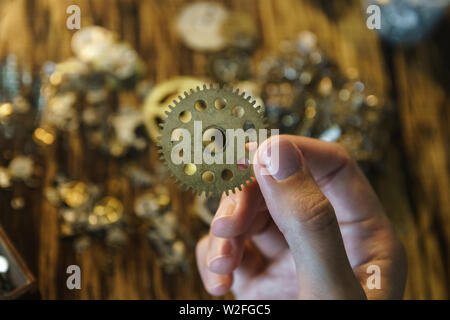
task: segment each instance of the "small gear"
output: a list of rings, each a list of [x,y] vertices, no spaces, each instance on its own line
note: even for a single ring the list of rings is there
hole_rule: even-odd
[[[267,127],[263,110],[260,106],[255,106],[256,102],[251,96],[228,87],[216,87],[203,85],[203,89],[197,86],[197,90],[191,89],[189,93],[184,91],[184,97],[179,96],[178,100],[174,100],[174,106],[169,106],[170,111],[166,111],[167,116],[160,125],[162,129],[158,144],[160,148],[161,157],[165,162],[175,179],[187,190],[191,190],[200,194],[204,193],[208,196],[221,196],[224,192],[228,195],[229,191],[242,190],[242,186],[246,186],[251,178],[253,172],[249,160],[249,153],[247,149],[245,156],[245,165],[238,165],[236,160],[242,160],[237,158],[238,139],[236,134],[231,138],[235,141],[227,141],[228,135],[226,135],[227,129],[232,129],[244,134],[248,129],[252,128],[258,133]],[[233,151],[234,163],[218,163],[208,164],[203,160],[200,164],[188,163],[175,164],[172,160],[172,149],[179,141],[172,141],[172,134],[179,128],[186,129],[192,138],[190,142],[192,163],[195,145],[194,123],[200,121],[202,126],[202,143],[204,147],[204,140],[213,141],[205,138],[206,131],[211,128],[219,131],[223,138],[223,145],[219,147],[223,152],[221,156]],[[256,137],[258,144],[261,137]],[[230,149],[232,145],[234,150]]]

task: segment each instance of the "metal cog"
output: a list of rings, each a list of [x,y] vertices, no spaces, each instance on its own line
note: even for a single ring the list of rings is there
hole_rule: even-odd
[[[238,88],[234,91],[231,87],[216,87],[203,85],[203,88],[190,89],[190,93],[184,91],[184,97],[179,96],[178,100],[174,100],[174,106],[169,106],[169,111],[165,111],[167,116],[160,125],[161,133],[158,144],[160,148],[161,158],[166,164],[172,175],[185,189],[200,194],[204,193],[208,196],[221,196],[224,192],[228,195],[230,190],[234,193],[236,188],[242,191],[242,186],[246,186],[254,173],[251,164],[246,168],[239,167],[236,163],[227,165],[225,160],[223,164],[207,164],[203,162],[199,164],[193,164],[194,138],[191,138],[191,156],[192,164],[174,164],[171,159],[172,149],[179,141],[171,142],[172,132],[178,128],[187,129],[192,137],[194,137],[194,121],[202,121],[202,134],[209,128],[214,128],[225,134],[226,129],[241,129],[246,130],[250,127],[255,129],[257,133],[262,129],[267,128],[264,111],[260,106],[255,106],[256,101],[244,92],[240,93]],[[186,166],[195,167],[195,172],[185,173]],[[236,158],[237,143],[235,138],[234,145],[234,154]],[[225,141],[225,150],[230,145],[229,141]],[[217,105],[218,101],[222,101],[222,105]],[[186,122],[186,114],[190,120]],[[199,101],[202,107],[199,109]],[[248,161],[248,151],[246,157]]]

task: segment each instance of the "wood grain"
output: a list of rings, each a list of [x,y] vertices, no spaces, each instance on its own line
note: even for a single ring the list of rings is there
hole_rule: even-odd
[[[406,246],[409,262],[409,273],[405,297],[409,299],[448,298],[450,285],[449,269],[450,223],[449,171],[450,167],[448,123],[450,119],[448,89],[448,43],[437,35],[415,47],[407,49],[384,47],[376,34],[365,27],[364,11],[359,1],[353,0],[342,1],[342,5],[330,4],[326,1],[290,0],[229,0],[223,2],[229,7],[247,12],[255,18],[262,32],[262,46],[255,56],[256,61],[269,52],[275,51],[282,39],[294,37],[301,30],[311,30],[318,35],[319,42],[326,52],[342,69],[357,68],[360,76],[374,92],[392,98],[396,104],[396,123],[384,166],[370,173],[370,178]],[[26,208],[14,213],[9,205],[12,194],[0,192],[0,220],[37,277],[42,296],[47,299],[61,298],[88,299],[155,299],[210,298],[203,289],[190,251],[190,272],[185,275],[166,276],[158,266],[156,255],[142,235],[136,233],[123,251],[112,252],[97,243],[82,253],[75,253],[70,242],[59,238],[57,210],[44,200],[41,188],[26,195]],[[178,11],[187,1],[182,0],[150,1],[126,0],[38,0],[2,0],[0,4],[0,57],[16,52],[23,64],[36,71],[46,60],[59,61],[71,56],[70,41],[73,32],[65,29],[66,7],[70,4],[78,4],[82,12],[82,25],[98,24],[118,32],[121,38],[134,46],[147,64],[147,78],[156,81],[161,81],[177,75],[203,75],[206,58],[203,54],[190,51],[178,40],[173,23]],[[71,147],[59,140],[57,149],[44,153],[45,171],[45,186],[50,183],[57,171],[63,170],[76,177],[103,184],[107,189],[109,179],[119,170],[116,162],[85,152],[78,135],[64,137]],[[197,238],[204,229],[194,221],[186,207],[193,197],[181,194],[172,186],[174,205],[181,223]],[[79,264],[83,270],[82,290],[74,292],[65,289],[65,267],[71,264]],[[156,167],[157,161],[153,148],[149,155],[142,156],[139,161],[150,170]],[[118,195],[128,206],[132,201],[133,193],[126,181]],[[448,30],[448,22],[440,29]]]

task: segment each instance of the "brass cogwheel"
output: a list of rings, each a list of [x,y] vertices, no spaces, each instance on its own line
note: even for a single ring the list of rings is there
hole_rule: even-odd
[[[242,190],[242,186],[246,186],[253,174],[252,165],[238,165],[236,159],[231,164],[227,163],[225,156],[226,152],[233,152],[233,157],[237,158],[238,138],[234,136],[234,142],[226,141],[227,137],[225,133],[227,129],[243,129],[242,133],[251,128],[255,129],[257,133],[262,129],[267,128],[263,108],[255,106],[256,101],[250,96],[228,87],[216,87],[203,85],[203,88],[191,89],[189,93],[184,91],[184,97],[179,96],[178,101],[174,100],[174,106],[169,106],[170,111],[166,111],[167,116],[160,125],[161,133],[158,144],[160,148],[161,157],[165,162],[175,179],[187,190],[191,189],[195,193],[220,196],[225,192],[228,196],[229,191]],[[210,129],[214,129],[223,136],[223,145],[216,150],[223,150],[223,164],[218,163],[208,164],[203,161],[199,164],[194,163],[194,121],[200,121],[202,126],[202,151],[204,151],[204,139],[208,140],[205,136],[205,132]],[[191,159],[192,163],[175,164],[171,159],[172,149],[179,141],[172,141],[172,135],[178,127],[185,129],[190,133]],[[247,164],[249,163],[249,154],[248,149],[245,154]],[[232,145],[235,150],[229,150]],[[257,136],[257,143],[261,142]]]

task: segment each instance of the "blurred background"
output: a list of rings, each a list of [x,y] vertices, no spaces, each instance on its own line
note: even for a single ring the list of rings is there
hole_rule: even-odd
[[[264,108],[270,126],[285,133],[309,136],[343,144],[360,164],[372,183],[407,250],[409,271],[405,299],[448,299],[450,292],[450,173],[449,24],[448,1],[393,0],[389,1],[235,0],[220,1],[147,0],[0,0],[0,226],[5,230],[0,233],[0,297],[17,297],[37,290],[43,299],[209,299],[197,273],[194,260],[194,244],[206,231],[219,201],[183,192],[167,175],[157,153],[158,125],[172,100],[188,89],[207,83],[230,84],[248,93]],[[82,272],[81,290],[69,290],[66,285],[68,265],[79,265]],[[369,5],[376,5],[381,15],[381,30],[373,30],[372,11],[367,11]]]

